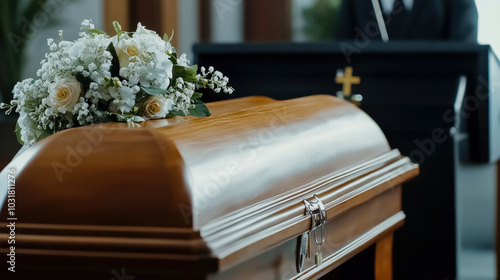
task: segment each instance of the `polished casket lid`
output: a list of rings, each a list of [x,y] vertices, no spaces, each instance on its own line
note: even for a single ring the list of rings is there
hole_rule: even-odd
[[[148,121],[133,127],[122,123],[108,123],[65,130],[46,138],[17,157],[1,174],[2,184],[6,183],[7,169],[16,168],[17,223],[18,235],[39,254],[57,254],[57,250],[90,251],[97,255],[115,251],[154,254],[168,260],[216,259],[215,266],[219,268],[266,249],[306,231],[311,223],[304,213],[302,201],[314,194],[323,195],[327,202],[335,203],[344,193],[335,193],[335,188],[364,176],[365,180],[395,180],[399,183],[414,175],[416,167],[390,148],[381,130],[369,117],[354,105],[330,96],[318,95],[283,101],[277,101],[263,97],[250,97],[207,104],[213,115],[206,118],[184,117]],[[5,222],[7,206],[5,202],[0,215]],[[1,185],[1,199],[5,196],[7,185]]]

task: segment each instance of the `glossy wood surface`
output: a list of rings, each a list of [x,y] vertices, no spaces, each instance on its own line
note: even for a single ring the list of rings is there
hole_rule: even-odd
[[[389,151],[384,135],[371,119],[355,107],[332,97],[317,96],[270,103],[234,112],[217,114],[216,110],[211,118],[176,118],[148,123],[135,129],[130,129],[124,124],[105,124],[62,131],[41,142],[26,153],[32,158],[20,158],[14,165],[21,161],[28,163],[20,172],[17,183],[31,187],[19,191],[31,193],[24,203],[31,205],[18,211],[26,211],[25,223],[73,224],[73,216],[81,216],[80,224],[125,226],[129,224],[129,217],[141,217],[135,226],[189,228],[199,230],[215,219],[298,188],[312,181]],[[181,215],[180,206],[194,210],[188,217]],[[94,200],[95,193],[105,196],[105,200]],[[81,208],[89,201],[93,201],[93,208]],[[60,215],[57,209],[66,209],[66,215]],[[146,208],[139,200],[149,201]],[[42,207],[48,203],[52,204],[52,208]],[[46,197],[43,202],[34,197]],[[31,175],[22,176],[25,171]]]
[[[393,238],[393,233],[392,233],[382,238],[376,245],[375,268],[375,280],[392,280],[393,278],[392,258]]]
[[[365,114],[353,105],[330,96],[313,96],[285,101],[277,101],[262,97],[251,97],[208,104],[213,114],[210,118],[181,117],[146,122],[134,128],[117,122],[71,129],[55,134],[26,151],[7,167],[18,169],[16,180],[18,203],[16,212],[18,218],[16,238],[24,245],[16,251],[23,265],[43,269],[56,263],[88,268],[95,273],[119,265],[128,267],[138,275],[147,271],[149,280],[157,275],[187,278],[231,279],[244,276],[248,279],[268,279],[256,276],[264,267],[274,275],[272,279],[310,279],[320,277],[402,225],[404,218],[401,208],[401,184],[418,174],[418,167],[396,150],[391,151],[384,136],[376,124]],[[324,265],[317,267],[309,259],[302,274],[291,273],[295,267],[295,238],[310,228],[311,219],[304,211],[303,199],[312,199],[314,194],[318,195],[327,209],[328,245],[323,247]],[[6,169],[0,174],[2,194],[6,192]],[[0,223],[6,220],[5,203],[0,216]],[[0,241],[4,243],[8,234],[1,232]],[[282,261],[268,263],[269,258]]]

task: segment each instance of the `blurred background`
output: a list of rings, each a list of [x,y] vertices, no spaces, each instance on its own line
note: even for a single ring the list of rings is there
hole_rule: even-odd
[[[149,29],[157,31],[160,35],[174,33],[172,44],[182,53],[187,53],[191,59],[193,43],[202,42],[225,43],[250,42],[304,42],[333,40],[335,33],[341,0],[159,0],[139,1],[135,0],[1,0],[0,8],[0,102],[8,102],[11,98],[11,91],[16,82],[31,77],[36,79],[36,73],[47,50],[47,38],[58,39],[58,30],[64,30],[64,40],[77,40],[82,19],[92,19],[97,28],[115,34],[111,22],[117,19],[125,30],[135,31],[137,22],[141,22]],[[479,16],[479,44],[490,44],[496,53],[500,53],[500,36],[498,30],[500,19],[497,14],[500,9],[500,0],[476,0]],[[13,123],[0,114],[0,131],[10,130]],[[0,144],[7,150],[20,148],[10,138],[4,139]],[[0,167],[5,163],[5,157],[0,157]]]
[[[175,30],[172,43],[180,53],[186,53],[192,58],[192,45],[198,42],[227,43],[252,42],[295,42],[332,41],[335,35],[338,16],[341,0],[146,0],[0,0],[0,90],[1,102],[8,102],[11,97],[11,91],[15,83],[26,78],[36,78],[36,73],[45,54],[48,50],[47,38],[59,38],[58,30],[64,30],[63,36],[64,40],[76,40],[80,31],[80,23],[85,19],[92,19],[97,28],[114,35],[114,30],[111,24],[114,20],[119,21],[124,30],[135,31],[137,21],[162,35],[165,33],[169,35]],[[476,0],[479,16],[479,44],[490,44],[496,53],[500,55],[500,19],[497,14],[500,9],[500,0]],[[20,147],[13,132],[17,116],[6,117],[0,112],[0,168],[4,168]],[[463,260],[473,271],[462,271],[470,274],[470,279],[494,279],[494,251],[468,254],[469,258]],[[487,199],[486,194],[478,198],[478,204]]]
[[[64,30],[64,40],[77,39],[81,21],[85,19],[92,19],[97,28],[105,30],[110,34],[114,33],[111,22],[118,19],[125,30],[135,30],[136,23],[140,21],[149,28],[161,34],[166,33],[170,35],[175,28],[173,43],[180,52],[185,52],[192,58],[191,46],[197,42],[298,42],[334,40],[338,15],[341,0],[205,0],[151,0],[145,1],[127,0],[1,0],[0,5],[1,37],[0,42],[1,69],[0,74],[0,89],[4,101],[10,99],[10,91],[17,81],[30,77],[35,77],[39,64],[48,48],[46,44],[47,38],[57,38],[59,29]],[[500,20],[497,15],[500,8],[500,0],[476,0],[479,14],[479,43],[492,45],[496,52],[500,53],[500,35],[498,31]]]

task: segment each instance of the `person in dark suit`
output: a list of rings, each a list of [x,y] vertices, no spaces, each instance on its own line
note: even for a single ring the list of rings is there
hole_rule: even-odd
[[[348,0],[344,0],[341,5],[338,28],[336,38],[340,40],[351,40],[359,36],[368,36],[372,39],[395,40],[444,40],[477,42],[478,13],[474,0]]]

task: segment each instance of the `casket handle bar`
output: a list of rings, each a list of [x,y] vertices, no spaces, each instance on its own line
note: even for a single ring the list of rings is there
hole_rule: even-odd
[[[314,195],[313,199],[309,201],[305,200],[303,202],[305,206],[306,210],[306,216],[308,212],[311,217],[311,226],[309,231],[304,233],[300,236],[298,240],[296,262],[296,268],[298,273],[302,272],[305,259],[309,256],[309,233],[313,232],[315,243],[319,246],[324,244],[325,240],[325,225],[327,218],[326,213],[326,209],[321,201],[317,195]],[[316,264],[319,265],[321,264],[321,252],[316,253]],[[319,232],[319,238],[318,235],[318,230]]]
[[[313,199],[309,201],[305,200],[303,201],[305,205],[307,211],[311,216],[311,225],[310,230],[314,234],[315,243],[318,245],[323,245],[325,241],[325,224],[327,219],[326,212],[326,208],[317,195],[314,195]],[[319,231],[320,236],[318,239],[317,233]]]

